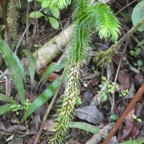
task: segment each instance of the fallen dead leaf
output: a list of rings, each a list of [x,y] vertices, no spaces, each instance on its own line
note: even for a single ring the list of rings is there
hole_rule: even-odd
[[[80,143],[76,140],[71,140],[66,144],[82,144]]]
[[[51,73],[48,77],[47,81],[48,79],[48,81],[53,82],[58,76],[59,78],[59,75],[55,73]]]
[[[129,91],[127,95],[123,97],[124,99],[133,98],[135,94],[135,90],[136,92],[135,87],[133,81],[130,86]]]
[[[138,85],[142,85],[142,84],[144,81],[143,74],[141,73],[139,73],[135,75],[135,80]]]
[[[54,127],[54,122],[51,120],[50,120],[46,121],[46,123],[44,125],[43,130],[48,131],[52,131],[52,130]]]
[[[76,111],[76,116],[80,119],[85,120],[91,123],[96,124],[100,123],[104,118],[103,114],[98,110],[96,106],[85,106],[81,108],[77,108]]]
[[[129,89],[130,83],[130,81],[127,74],[124,70],[120,70],[118,76],[118,81],[120,85],[123,89]]]
[[[83,95],[81,107],[90,105],[91,102],[93,97],[93,93],[89,91],[85,91],[87,92],[83,93]]]
[[[126,120],[125,125],[125,129],[123,131],[121,138],[121,140],[129,140],[131,138],[136,137],[139,133],[140,131],[138,127],[137,126],[136,124],[135,126],[135,122],[132,122],[128,120]]]

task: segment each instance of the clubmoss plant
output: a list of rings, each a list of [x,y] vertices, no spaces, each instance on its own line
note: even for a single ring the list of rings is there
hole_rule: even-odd
[[[55,120],[55,126],[53,131],[54,133],[53,137],[49,140],[49,144],[60,144],[65,140],[64,136],[67,132],[70,124],[73,119],[75,112],[75,106],[80,93],[80,79],[81,67],[86,61],[87,52],[91,38],[91,33],[95,28],[100,38],[109,39],[116,41],[118,38],[119,28],[120,28],[118,20],[117,20],[109,6],[105,4],[97,3],[95,5],[91,6],[89,1],[85,0],[75,0],[74,4],[75,8],[75,11],[73,15],[73,22],[74,26],[73,28],[74,30],[71,39],[69,54],[67,58],[68,63],[65,69],[68,78],[66,84],[64,93],[61,98],[59,108],[57,111],[57,116]]]

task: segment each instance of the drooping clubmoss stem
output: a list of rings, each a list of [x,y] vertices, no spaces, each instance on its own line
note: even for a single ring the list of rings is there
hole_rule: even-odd
[[[67,67],[65,67],[65,71],[67,71],[67,80],[64,93],[61,97],[60,102],[59,108],[57,111],[57,116],[55,120],[55,126],[53,131],[54,133],[53,137],[49,140],[48,144],[60,144],[65,140],[64,137],[67,131],[70,124],[73,119],[75,111],[75,106],[79,97],[80,91],[80,82],[79,84],[80,79],[81,67],[84,63],[86,60],[87,51],[91,37],[90,33],[91,33],[92,30],[96,28],[100,37],[100,38],[109,39],[109,38],[114,41],[117,40],[119,31],[119,23],[118,21],[112,12],[109,6],[105,4],[97,4],[91,7],[87,0],[76,0],[75,4],[76,8],[76,10],[73,17],[74,28],[73,34],[71,38],[69,53],[67,57],[68,63]]]
[[[54,136],[49,142],[49,144],[58,144],[62,143],[62,141],[66,140],[64,139],[64,135],[65,135],[72,120],[74,116],[75,108],[75,106],[77,102],[78,97],[80,93],[79,81],[80,71],[80,65],[78,63],[74,63],[76,64],[73,64],[69,67],[69,71],[67,75],[68,79],[66,86],[65,91],[61,98],[61,103],[60,107],[57,112],[58,116],[55,120],[55,123]]]

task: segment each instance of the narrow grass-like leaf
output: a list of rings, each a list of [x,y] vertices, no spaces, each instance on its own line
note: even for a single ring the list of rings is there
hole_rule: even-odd
[[[57,88],[59,83],[60,77],[59,77],[51,83],[47,88],[48,89],[46,89],[32,102],[25,113],[22,119],[22,122],[29,116],[37,109],[41,106],[49,99],[53,96]]]
[[[96,127],[92,125],[82,122],[72,122],[69,127],[72,128],[76,128],[84,130],[93,134],[95,134],[99,132],[99,128]]]
[[[129,140],[125,142],[119,143],[122,144],[143,144],[144,142],[144,138],[137,138],[139,139]]]
[[[31,82],[32,83],[33,83],[35,71],[36,69],[36,61],[32,54],[28,51],[26,50],[24,50],[24,52],[26,55],[28,62],[28,68],[30,76]]]
[[[25,101],[25,97],[24,88],[22,74],[19,66],[20,64],[17,60],[17,59],[14,53],[12,52],[7,43],[0,39],[0,53],[2,54],[2,58],[3,57],[8,69],[10,74],[12,78],[16,89],[19,95],[21,102],[24,103]]]
[[[11,104],[6,104],[1,106],[0,107],[0,115],[2,115],[7,112],[11,111],[12,107],[11,109]]]
[[[65,61],[59,64],[60,65],[54,64],[50,65],[45,72],[40,80],[38,84],[39,85],[53,72],[64,67],[66,63]]]
[[[2,94],[0,94],[0,100],[14,104],[18,104],[17,101],[16,101],[10,97],[6,95]]]
[[[25,70],[22,64],[17,56],[17,54],[16,56],[14,52],[13,55],[16,61],[19,68],[20,73],[22,78],[23,78],[24,82],[26,82],[26,75]]]

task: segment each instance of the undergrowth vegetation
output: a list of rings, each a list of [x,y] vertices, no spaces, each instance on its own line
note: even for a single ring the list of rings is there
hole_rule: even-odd
[[[41,78],[40,78],[38,83],[34,90],[35,92],[50,74],[59,69],[64,69],[62,75],[54,80],[48,87],[44,90],[30,103],[26,94],[25,93],[25,86],[27,83],[27,76],[29,76],[30,81],[31,85],[33,84],[35,75],[36,68],[36,59],[29,51],[25,50],[23,52],[27,60],[26,69],[23,63],[16,54],[12,50],[15,46],[15,41],[17,36],[18,20],[19,15],[17,10],[19,6],[18,1],[10,0],[10,3],[8,5],[8,24],[10,28],[11,38],[13,39],[12,48],[0,37],[0,52],[3,58],[8,69],[8,72],[1,72],[0,78],[3,78],[7,85],[8,78],[12,79],[15,88],[18,95],[18,99],[15,99],[15,97],[10,97],[11,93],[6,94],[0,93],[0,101],[6,102],[0,107],[0,116],[8,112],[13,112],[17,115],[23,113],[23,117],[20,117],[20,122],[22,123],[28,119],[30,115],[47,102],[51,98],[55,95],[57,90],[59,90],[59,84],[64,84],[65,88],[63,93],[59,99],[57,104],[56,113],[53,117],[54,119],[54,126],[52,131],[52,135],[48,139],[48,144],[58,144],[65,143],[65,137],[68,132],[68,130],[72,123],[75,116],[75,107],[81,103],[80,95],[81,93],[81,74],[83,73],[82,68],[84,64],[87,64],[88,52],[90,46],[91,48],[92,36],[93,32],[97,32],[98,37],[103,40],[108,41],[115,44],[109,50],[100,52],[95,55],[94,61],[96,61],[98,65],[105,66],[111,61],[111,55],[117,50],[116,45],[117,47],[121,26],[119,21],[114,14],[112,10],[108,4],[97,2],[92,3],[88,0],[77,0],[73,1],[73,3],[69,0],[52,0],[54,1],[46,0],[36,0],[40,6],[40,10],[32,11],[29,15],[29,17],[35,19],[40,18],[44,18],[49,21],[49,22],[53,28],[58,29],[59,25],[60,10],[62,10],[72,3],[74,9],[71,19],[72,19],[72,33],[68,47],[68,52],[64,60],[59,64],[53,64],[48,67]],[[114,94],[118,87],[115,83],[109,81],[106,77],[102,77],[102,82],[99,86],[100,90],[99,93],[99,97],[97,97],[97,101],[105,102],[108,98],[108,94]],[[129,91],[127,89],[120,93],[121,97],[127,95]],[[135,58],[140,53],[133,51]],[[142,120],[136,117],[134,118],[138,121]],[[137,26],[137,25],[133,28],[138,28],[142,23]],[[141,69],[142,64],[137,66]],[[29,4],[33,0],[28,0]],[[2,36],[4,39],[5,35]],[[122,44],[120,43],[118,47]]]

